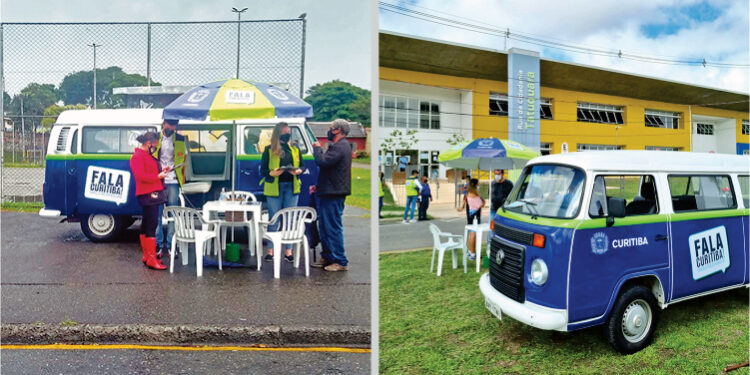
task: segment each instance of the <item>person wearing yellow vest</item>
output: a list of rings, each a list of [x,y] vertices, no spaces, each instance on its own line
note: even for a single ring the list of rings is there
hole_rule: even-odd
[[[407,199],[402,223],[415,222],[414,215],[419,194],[419,190],[422,188],[417,178],[418,174],[418,170],[413,170],[410,177],[406,179],[405,186]],[[407,216],[410,212],[410,221],[407,221]]]
[[[260,166],[265,196],[270,218],[278,211],[284,208],[297,206],[301,184],[298,176],[303,172],[301,168],[301,157],[299,148],[291,143],[291,129],[285,121],[275,124],[271,137],[271,143],[263,152]],[[284,258],[290,262],[294,261],[290,244],[285,247],[286,252]],[[265,261],[273,261],[273,249],[269,247],[265,257]],[[269,231],[276,230],[277,225],[269,226]]]
[[[174,120],[164,119],[162,126],[162,130],[159,134],[159,138],[156,150],[151,154],[157,159],[159,163],[160,170],[170,167],[170,171],[164,179],[164,190],[167,194],[167,199],[166,206],[178,206],[180,203],[179,199],[180,189],[184,182],[185,177],[184,170],[184,166],[187,156],[187,137],[177,133],[176,132],[178,120]],[[160,205],[158,215],[159,224],[156,231],[156,238],[158,249],[157,257],[160,258],[167,253],[171,248],[172,238],[174,234],[174,223],[168,223],[166,236],[161,222],[163,213],[164,205]]]

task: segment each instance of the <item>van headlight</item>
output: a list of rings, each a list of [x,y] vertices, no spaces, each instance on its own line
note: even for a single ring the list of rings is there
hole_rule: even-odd
[[[538,258],[532,262],[531,267],[531,271],[530,276],[533,283],[539,286],[541,286],[545,284],[547,280],[548,276],[548,269],[545,262],[542,259]]]

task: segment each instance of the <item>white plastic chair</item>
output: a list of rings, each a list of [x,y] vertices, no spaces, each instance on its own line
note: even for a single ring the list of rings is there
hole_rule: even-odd
[[[222,249],[226,249],[227,230],[228,228],[241,227],[246,227],[248,235],[248,246],[251,256],[255,255],[255,251],[260,251],[260,249],[255,249],[254,242],[254,238],[258,235],[254,232],[253,225],[249,218],[245,216],[243,221],[221,221],[220,226],[221,227],[220,240]],[[242,191],[236,191],[232,192],[223,192],[221,193],[227,201],[239,201],[244,203],[253,202],[258,202],[253,193]],[[258,258],[260,262],[260,256]]]
[[[291,207],[278,210],[269,222],[264,224],[271,225],[278,223],[277,230],[272,232],[267,231],[263,234],[263,238],[267,239],[273,244],[274,252],[274,278],[280,278],[280,269],[282,249],[282,245],[294,245],[294,267],[299,269],[300,253],[300,246],[303,246],[305,261],[305,275],[309,277],[309,246],[305,233],[306,224],[311,223],[316,219],[317,215],[315,209],[308,207]]]
[[[203,256],[205,252],[205,245],[210,243],[213,239],[215,247],[218,247],[218,221],[206,221],[202,216],[201,212],[192,208],[178,207],[165,207],[165,216],[174,220],[175,224],[175,233],[173,238],[170,259],[170,273],[173,273],[175,252],[178,245],[181,253],[183,266],[188,264],[187,246],[191,242],[195,244],[196,267],[197,276],[201,278],[203,271]],[[220,271],[222,268],[222,263],[221,254],[219,250],[218,262]],[[196,229],[196,218],[201,225],[200,229]]]
[[[434,224],[429,224],[429,228],[434,240],[433,249],[430,272],[434,270],[435,254],[438,253],[438,257],[437,276],[441,276],[442,266],[445,251],[450,250],[452,254],[453,268],[454,269],[458,268],[456,250],[462,250],[464,253],[464,265],[466,261],[466,251],[463,245],[463,236],[459,235],[454,235],[450,233],[443,232]],[[441,241],[441,237],[445,237],[449,240],[445,242]]]

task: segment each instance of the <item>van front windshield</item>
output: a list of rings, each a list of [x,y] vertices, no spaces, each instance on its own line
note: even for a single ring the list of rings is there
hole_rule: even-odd
[[[511,193],[510,197],[504,205],[505,210],[536,216],[559,218],[573,218],[578,214],[581,203],[581,199],[584,187],[585,174],[580,170],[570,167],[558,165],[536,165],[525,168],[518,184]]]

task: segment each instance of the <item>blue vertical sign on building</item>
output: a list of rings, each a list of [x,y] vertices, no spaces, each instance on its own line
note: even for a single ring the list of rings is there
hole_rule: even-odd
[[[540,87],[540,68],[539,53],[521,49],[511,48],[508,53],[508,138],[535,150],[540,150],[540,119],[539,115]]]

